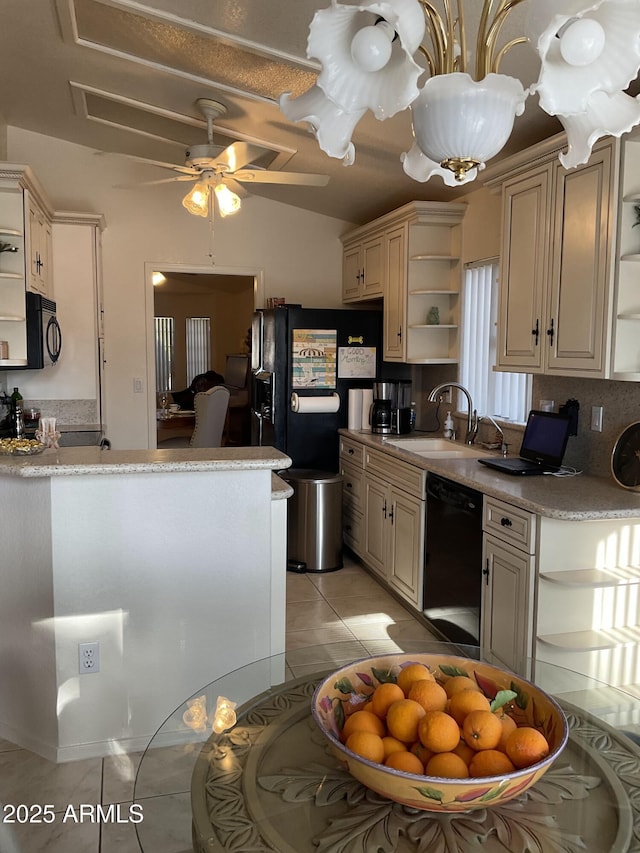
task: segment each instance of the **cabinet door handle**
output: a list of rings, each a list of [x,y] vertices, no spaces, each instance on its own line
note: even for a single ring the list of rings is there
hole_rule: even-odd
[[[383,516],[386,520],[387,516],[387,511],[386,498],[383,503]]]
[[[345,482],[345,487],[348,489],[352,489],[352,483],[350,482]]]
[[[389,510],[389,517],[391,521],[391,524],[393,524],[394,517],[394,513],[393,506],[391,506],[391,507]]]
[[[505,517],[501,518],[500,523],[503,527],[508,527],[508,528],[512,527],[512,522],[508,517]]]
[[[489,583],[489,560],[487,557],[485,567],[482,571],[482,573],[485,577],[485,584],[488,585]]]
[[[401,341],[402,337],[402,328],[401,325],[397,333],[397,336]]]
[[[550,340],[550,344],[552,348],[553,347],[554,341],[554,322],[553,318],[551,318],[550,325],[550,327],[548,328],[546,333]]]
[[[535,346],[538,346],[539,342],[539,319],[536,319],[536,322],[535,329],[532,330],[532,335],[534,335],[535,339]]]
[[[353,448],[349,448],[347,452],[348,452],[349,455],[353,455],[354,454],[354,450]]]

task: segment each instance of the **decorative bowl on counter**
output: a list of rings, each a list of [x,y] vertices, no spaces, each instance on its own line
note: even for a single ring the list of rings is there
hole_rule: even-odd
[[[312,716],[331,746],[336,756],[351,774],[365,786],[390,799],[416,809],[438,812],[461,812],[501,804],[523,793],[543,775],[563,750],[568,738],[568,725],[565,715],[555,700],[534,684],[510,672],[476,660],[448,655],[415,653],[380,656],[360,660],[344,666],[323,680],[316,688],[312,701]],[[457,779],[423,775],[397,770],[358,755],[341,742],[340,734],[346,721],[354,709],[362,709],[379,684],[396,680],[399,671],[411,663],[425,664],[442,687],[450,677],[463,674],[471,677],[490,702],[500,691],[509,690],[516,694],[508,705],[508,712],[518,725],[536,728],[545,736],[549,746],[548,756],[530,766],[495,776],[474,777]]]
[[[23,456],[35,455],[41,453],[46,449],[46,445],[35,439],[17,438],[2,438],[0,441],[0,455]]]

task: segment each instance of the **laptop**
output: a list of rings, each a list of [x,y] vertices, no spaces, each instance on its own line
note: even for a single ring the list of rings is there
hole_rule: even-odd
[[[480,463],[488,467],[514,475],[533,475],[559,471],[562,464],[570,431],[571,421],[569,417],[558,413],[532,410],[529,414],[518,458],[489,457],[477,459]]]

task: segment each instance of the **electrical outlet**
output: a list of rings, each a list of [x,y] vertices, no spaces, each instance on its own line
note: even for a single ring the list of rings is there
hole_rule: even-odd
[[[139,394],[143,393],[144,387],[142,378],[134,377],[133,380],[133,391],[135,394]]]
[[[591,430],[593,431],[602,432],[603,426],[603,418],[604,410],[603,406],[592,406],[591,411]]]
[[[89,642],[78,644],[79,674],[95,673],[99,672],[100,667],[99,642]]]

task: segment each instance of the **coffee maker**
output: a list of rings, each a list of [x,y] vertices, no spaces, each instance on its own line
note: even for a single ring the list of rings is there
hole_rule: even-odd
[[[371,427],[373,433],[382,434],[402,434],[410,432],[412,428],[411,381],[376,381],[373,385],[373,402],[371,414]]]
[[[392,431],[392,408],[395,397],[394,382],[376,381],[373,385],[373,402],[371,412],[371,428],[373,433],[382,434],[390,434]]]

